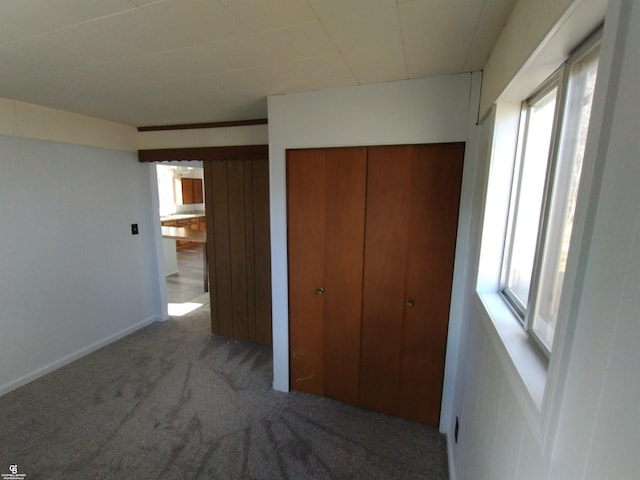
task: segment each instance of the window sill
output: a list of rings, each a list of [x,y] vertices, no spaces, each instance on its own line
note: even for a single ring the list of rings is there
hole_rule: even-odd
[[[499,294],[495,293],[478,293],[477,298],[482,314],[483,324],[491,339],[502,365],[518,399],[534,431],[541,433],[542,405],[547,377],[548,361],[535,343],[523,329],[513,313]]]

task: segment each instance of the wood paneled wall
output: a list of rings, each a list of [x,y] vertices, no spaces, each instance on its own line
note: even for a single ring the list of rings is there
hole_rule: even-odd
[[[203,160],[205,180],[205,201],[206,205],[211,314],[212,333],[268,345],[272,343],[271,320],[271,298],[268,158],[247,160]]]

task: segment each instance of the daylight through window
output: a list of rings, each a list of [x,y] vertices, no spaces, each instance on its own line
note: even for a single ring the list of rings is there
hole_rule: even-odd
[[[572,58],[531,96],[523,104],[521,112],[518,145],[514,170],[501,284],[501,292],[523,324],[547,354],[551,352],[561,297],[574,217],[598,63],[598,47],[594,46]]]

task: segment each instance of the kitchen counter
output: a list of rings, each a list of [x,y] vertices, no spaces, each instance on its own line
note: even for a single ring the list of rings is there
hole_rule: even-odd
[[[206,243],[206,232],[198,230],[192,230],[187,228],[181,227],[161,226],[163,238],[179,240],[188,240],[192,242]]]
[[[196,218],[205,216],[205,212],[203,211],[201,212],[195,212],[187,213],[173,214],[165,216],[160,217],[161,222],[168,221],[180,220],[185,219]]]

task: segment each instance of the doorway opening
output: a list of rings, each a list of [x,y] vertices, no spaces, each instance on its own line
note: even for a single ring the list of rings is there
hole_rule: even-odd
[[[159,200],[159,215],[162,228],[162,240],[167,292],[168,312],[170,316],[183,316],[209,303],[207,267],[206,262],[206,219],[204,193],[204,171],[201,161],[164,162],[156,164]]]
[[[183,189],[184,175],[177,189],[175,180],[158,188],[166,190],[176,199],[181,195],[183,200],[203,193],[202,204],[206,201],[208,205],[203,221],[192,221],[187,229],[183,219],[176,218],[176,226],[162,226],[162,240],[195,240],[204,244],[203,269],[203,289],[208,294],[212,334],[227,336],[256,343],[272,345],[271,318],[271,281],[269,183],[268,145],[258,145],[211,147],[196,147],[138,150],[139,162],[171,163],[178,167],[191,167],[194,160],[203,167],[204,181],[197,179],[185,181],[199,186],[192,191]],[[188,237],[165,235],[165,229],[179,229],[178,235],[188,232]],[[175,205],[175,215],[184,215],[186,211],[179,212]],[[176,257],[180,249],[176,248]],[[183,226],[177,225],[182,220]]]

